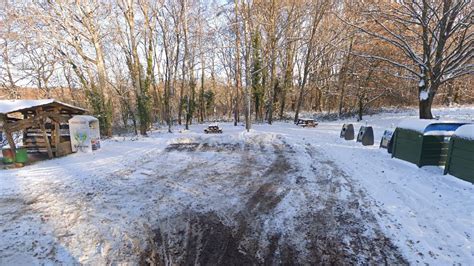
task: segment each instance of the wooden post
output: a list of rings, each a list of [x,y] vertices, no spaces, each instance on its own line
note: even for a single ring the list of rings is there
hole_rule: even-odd
[[[13,160],[16,160],[16,145],[12,136],[12,133],[7,130],[5,131],[6,135],[10,148],[12,152]]]
[[[51,145],[49,140],[47,134],[45,126],[45,122],[46,122],[44,117],[40,117],[39,123],[40,129],[42,132],[43,138],[44,138],[47,149],[48,156],[51,160],[54,157],[52,151]],[[36,113],[37,116],[42,116],[42,110],[40,107]]]
[[[7,119],[6,115],[1,115],[0,118],[3,122],[3,128],[5,132],[5,134],[11,150],[12,152],[13,160],[16,160],[16,146],[13,138],[12,133],[8,128]]]
[[[48,137],[47,134],[45,127],[45,120],[43,119],[41,119],[40,126],[40,128],[42,132],[43,137],[45,140],[46,145],[48,154],[48,156],[50,159],[54,157],[52,151],[51,145]]]
[[[54,130],[54,138],[55,152],[55,156],[58,157],[59,155],[60,136],[60,125],[59,121],[53,120]],[[59,115],[60,115],[60,113],[58,109],[57,109],[53,112],[56,113]]]
[[[54,140],[55,152],[55,156],[58,157],[58,154],[60,142],[60,124],[56,122],[54,122],[55,131],[54,132]]]

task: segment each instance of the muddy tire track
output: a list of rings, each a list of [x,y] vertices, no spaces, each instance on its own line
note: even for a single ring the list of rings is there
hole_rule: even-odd
[[[192,153],[203,151],[228,152],[231,146],[231,152],[240,155],[240,162],[235,173],[245,179],[263,158],[270,162],[263,173],[257,177],[253,177],[239,210],[229,210],[223,213],[210,211],[203,212],[189,209],[179,216],[160,221],[149,241],[148,249],[141,254],[141,264],[166,265],[172,264],[185,265],[197,264],[206,265],[243,265],[320,264],[408,264],[397,249],[381,231],[373,214],[369,211],[371,207],[363,191],[355,186],[348,175],[339,169],[332,161],[322,160],[325,156],[309,145],[296,151],[280,137],[278,144],[271,144],[271,149],[264,143],[239,147],[229,144],[218,146],[195,144],[185,147],[175,144],[167,151]],[[298,199],[299,206],[293,206],[294,210],[283,207],[291,196]],[[307,166],[297,160],[303,151],[311,163]],[[268,226],[283,222],[289,223],[286,228]],[[301,171],[306,167],[310,167],[310,171]],[[289,216],[285,212],[295,212]]]
[[[305,150],[313,159],[312,168],[316,174],[315,180],[320,191],[327,192],[318,194],[314,200],[318,201],[323,207],[312,213],[308,214],[312,223],[308,231],[309,244],[307,249],[311,251],[309,263],[314,264],[408,264],[397,248],[382,232],[371,209],[370,203],[362,189],[356,187],[355,184],[347,174],[341,170],[331,160],[320,160],[325,156],[314,148],[308,145]]]

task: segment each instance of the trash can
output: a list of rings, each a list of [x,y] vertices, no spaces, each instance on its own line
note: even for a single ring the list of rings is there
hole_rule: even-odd
[[[370,126],[361,126],[357,138],[357,142],[360,142],[365,146],[373,145],[374,143],[374,137],[373,128]]]
[[[4,148],[3,150],[2,148],[2,153],[3,157],[2,162],[5,164],[9,164],[14,163],[14,158],[12,150],[9,148]]]
[[[393,141],[392,143],[393,131],[391,130],[385,130],[381,140],[380,143],[379,148],[383,148],[388,150],[386,151],[391,154],[392,152],[392,147]]]
[[[448,158],[446,162],[445,167],[444,174],[450,174],[464,180],[474,183],[474,123],[469,125],[464,125],[458,128],[454,133],[450,140],[449,148],[448,153]]]
[[[353,124],[344,124],[341,130],[340,134],[340,138],[344,138],[346,140],[353,140],[354,138],[354,128]]]
[[[27,149],[23,148],[18,148],[20,149],[16,149],[16,155],[15,162],[18,163],[24,163],[28,162],[28,158]]]
[[[401,122],[396,129],[394,133],[393,140],[392,157],[407,161],[415,164],[419,167],[427,165],[445,165],[448,153],[449,143],[451,137],[456,129],[467,122],[440,121],[436,120],[414,119],[410,119]]]

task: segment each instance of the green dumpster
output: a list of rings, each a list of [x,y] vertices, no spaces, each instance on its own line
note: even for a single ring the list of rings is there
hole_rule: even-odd
[[[474,124],[464,125],[458,128],[454,133],[450,140],[449,146],[448,157],[445,167],[444,174],[450,174],[464,180],[474,183]]]
[[[444,165],[447,158],[449,146],[449,141],[455,130],[467,122],[457,122],[419,119],[411,119],[402,122],[399,124],[394,133],[393,140],[392,157],[404,160],[415,164],[419,167],[427,165]]]

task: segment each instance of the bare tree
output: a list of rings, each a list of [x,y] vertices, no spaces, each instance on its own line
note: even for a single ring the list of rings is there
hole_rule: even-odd
[[[10,99],[15,99],[19,98],[19,83],[26,78],[22,76],[14,73],[18,73],[21,67],[21,61],[14,55],[20,52],[21,40],[20,36],[21,27],[15,22],[20,16],[11,2],[5,1],[3,6],[0,9],[0,87],[6,89],[7,93],[6,97]]]
[[[439,88],[443,83],[474,72],[473,56],[474,52],[474,33],[472,29],[473,22],[474,8],[470,0],[446,0],[440,1],[419,0],[415,1],[408,1],[396,2],[383,5],[370,5],[362,10],[363,19],[369,19],[364,26],[359,26],[357,22],[347,22],[370,36],[381,40],[397,48],[405,56],[406,62],[389,57],[360,54],[358,55],[382,60],[404,69],[418,79],[419,114],[420,118],[429,119],[433,118],[431,107]]]
[[[305,54],[304,59],[302,79],[299,85],[299,94],[296,107],[294,122],[297,122],[299,115],[300,110],[303,102],[303,98],[305,93],[305,87],[307,82],[310,66],[313,62],[314,59],[310,58],[313,54],[314,42],[314,38],[319,25],[323,17],[330,6],[330,1],[317,1],[313,7],[311,19],[311,24],[309,36],[309,40],[307,42]]]
[[[336,113],[341,116],[358,112],[360,116],[369,108],[387,105],[419,105],[420,117],[431,118],[431,104],[473,103],[474,93],[469,84],[473,70],[473,6],[470,0],[367,1],[253,0],[216,1],[158,0],[68,1],[53,0],[29,2],[7,1],[0,8],[0,98],[29,97],[34,90],[36,97],[58,97],[88,108],[99,118],[103,135],[112,135],[112,126],[127,127],[132,123],[136,133],[146,134],[154,122],[166,123],[170,132],[175,118],[188,129],[193,121],[203,122],[212,119],[232,119],[236,126],[245,115],[246,130],[250,130],[253,120],[271,122],[277,117],[283,120],[285,111],[292,111],[296,120],[302,111]]]
[[[75,2],[68,3],[61,1],[50,1],[40,6],[33,15],[44,20],[38,25],[37,29],[42,35],[43,27],[47,29],[48,38],[41,41],[49,43],[59,54],[63,59],[71,64],[81,83],[86,89],[89,102],[95,114],[99,117],[101,128],[101,133],[108,136],[112,136],[112,115],[113,109],[109,86],[109,78],[106,69],[106,61],[104,47],[104,40],[108,34],[100,24],[105,22],[110,14],[111,7],[107,5],[93,1]],[[90,66],[94,66],[93,70]]]

